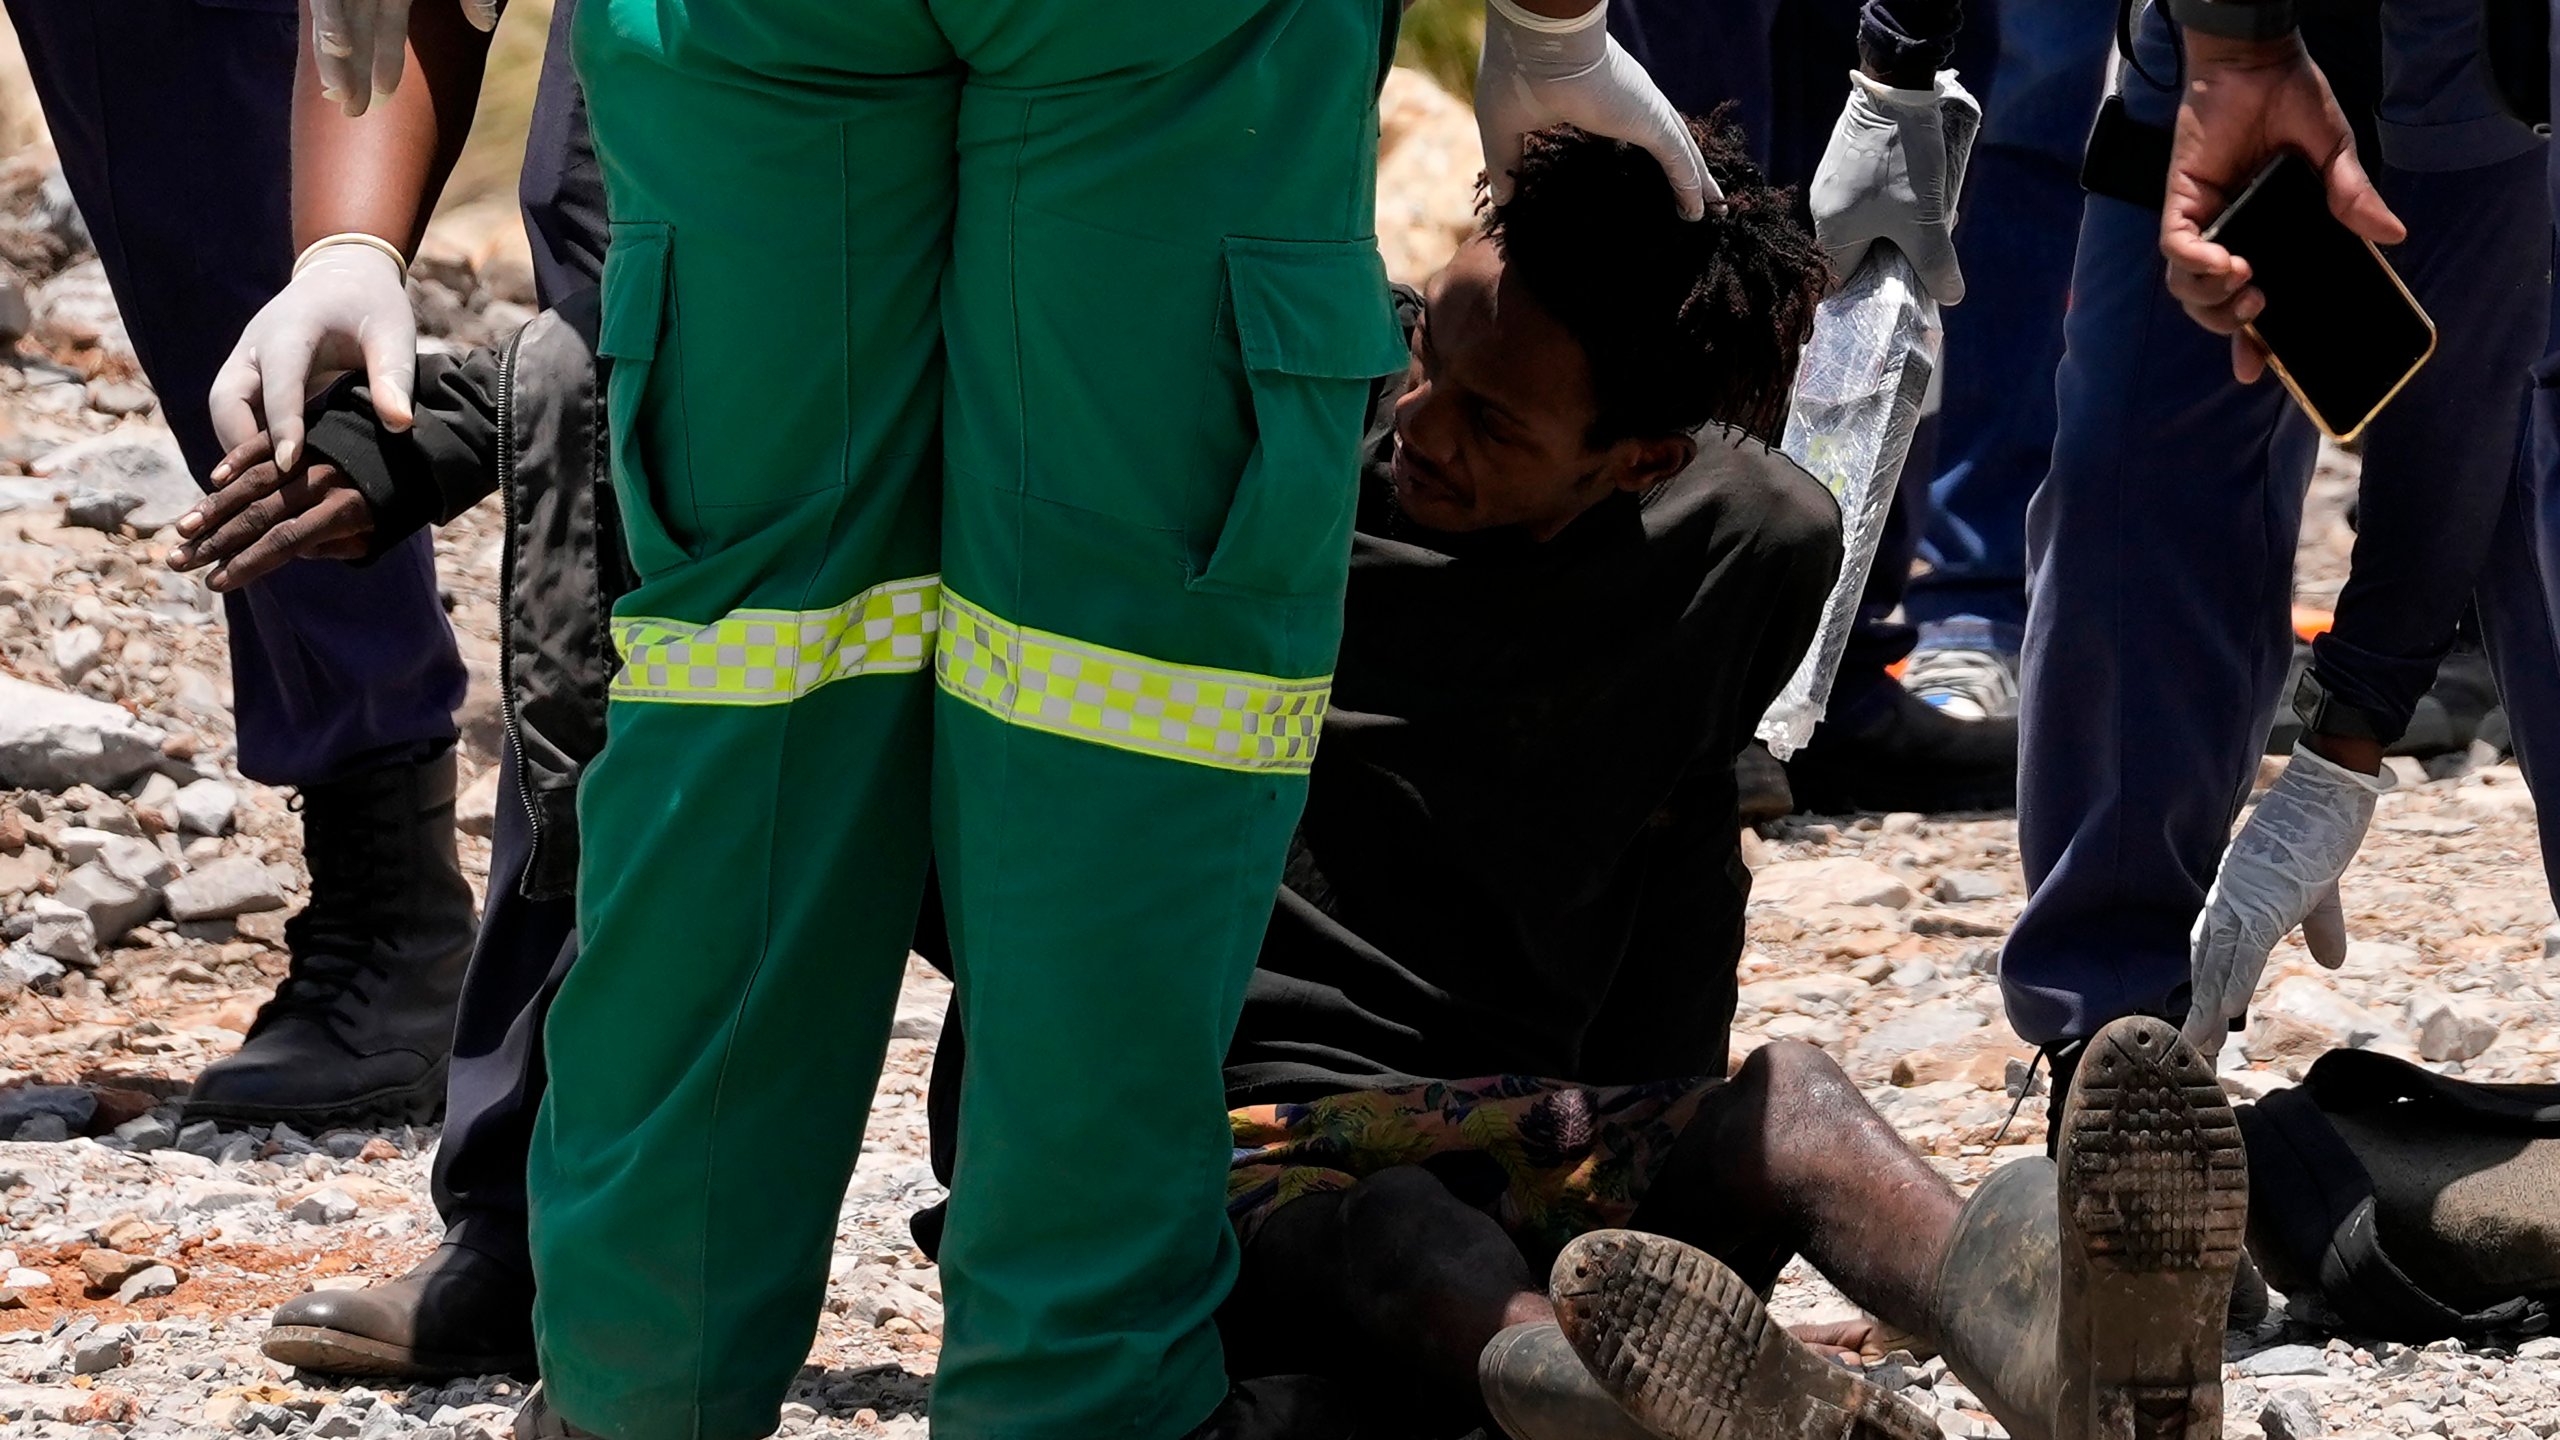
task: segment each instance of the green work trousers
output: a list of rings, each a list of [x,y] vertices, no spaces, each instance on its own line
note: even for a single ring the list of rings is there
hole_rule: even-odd
[[[581,957],[557,999],[531,1173],[540,1355],[555,1408],[614,1440],[763,1436],[810,1343],[931,853],[939,857],[971,1056],[943,1266],[948,1319],[932,1414],[938,1440],[1180,1436],[1226,1392],[1212,1315],[1232,1280],[1221,1062],[1268,914],[1330,688],[1368,381],[1405,364],[1372,234],[1376,109],[1394,0],[587,0],[574,32],[614,218],[602,300],[613,473],[641,583],[613,617],[624,666],[582,804]]]

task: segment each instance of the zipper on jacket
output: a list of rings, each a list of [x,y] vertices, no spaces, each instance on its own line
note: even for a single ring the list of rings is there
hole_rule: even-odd
[[[516,528],[516,458],[513,429],[513,390],[519,349],[528,326],[519,327],[500,352],[496,386],[497,471],[504,535],[499,596],[499,700],[507,757],[517,768],[517,793],[528,823],[526,870],[530,876],[541,852],[544,826],[527,781],[513,674],[513,615],[516,577],[521,541]]]

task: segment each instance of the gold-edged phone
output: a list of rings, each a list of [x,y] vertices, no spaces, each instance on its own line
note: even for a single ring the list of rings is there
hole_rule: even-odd
[[[2376,246],[2351,231],[2330,212],[2321,177],[2302,156],[2288,151],[2266,166],[2203,232],[2248,262],[2266,306],[2246,329],[2266,353],[2280,381],[2318,427],[2340,443],[2354,441],[2435,352],[2436,328]]]

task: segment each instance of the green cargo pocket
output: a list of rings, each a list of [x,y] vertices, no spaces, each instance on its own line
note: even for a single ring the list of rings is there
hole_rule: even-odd
[[[1405,369],[1409,353],[1394,316],[1383,264],[1372,241],[1297,242],[1229,237],[1224,243],[1228,310],[1247,379],[1256,437],[1209,559],[1187,582],[1192,589],[1291,599],[1338,593],[1346,570],[1357,490],[1359,446],[1375,378]]]
[[[689,466],[681,394],[671,365],[662,374],[656,360],[667,318],[671,227],[664,222],[613,222],[603,275],[598,352],[607,362],[607,422],[612,481],[630,557],[637,573],[645,579],[693,559],[670,523],[668,481],[681,480]]]

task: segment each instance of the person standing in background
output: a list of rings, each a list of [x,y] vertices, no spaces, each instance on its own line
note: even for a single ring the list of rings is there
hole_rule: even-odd
[[[456,711],[466,677],[439,598],[429,543],[422,537],[367,569],[304,561],[227,597],[239,769],[251,779],[299,789],[310,900],[286,926],[291,969],[235,1054],[205,1068],[186,1104],[189,1119],[322,1128],[432,1120],[443,1107],[452,1014],[472,936],[472,897],[459,869],[454,830]],[[288,202],[288,135],[298,48],[293,0],[12,0],[8,7],[66,176],[165,419],[194,475],[203,480],[225,452],[206,394],[242,326],[289,280],[299,247],[337,228],[326,213],[293,213]]]
[[[1967,170],[1964,241],[1974,283],[1966,304],[1948,312],[1937,453],[1918,551],[1927,569],[1910,581],[1903,608],[1918,632],[1904,686],[1951,717],[1975,721],[2011,718],[2017,711],[2017,664],[2026,621],[2026,516],[2028,501],[2050,465],[2056,421],[2053,378],[2062,357],[2063,326],[2082,205],[2080,162],[2106,80],[2118,0],[1993,0],[1989,23],[1998,48],[1983,97],[1986,117]]]

